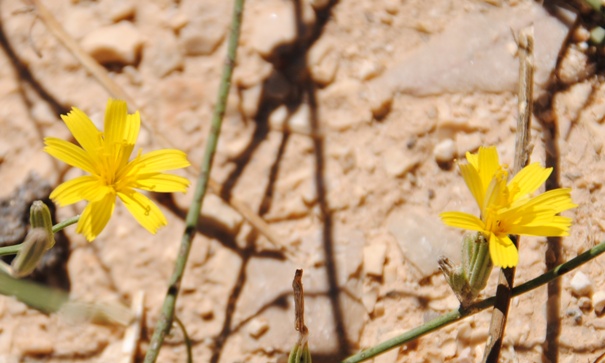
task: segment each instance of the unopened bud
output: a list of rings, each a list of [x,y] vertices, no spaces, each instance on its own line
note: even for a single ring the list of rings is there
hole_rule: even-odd
[[[448,283],[458,298],[462,306],[466,307],[472,303],[483,289],[485,288],[493,266],[489,253],[488,243],[480,232],[472,235],[468,234],[463,237],[462,262],[460,266],[453,266],[447,258],[443,257],[439,259],[439,266],[445,277]]]
[[[46,231],[48,236],[46,249],[49,249],[53,247],[55,243],[54,236],[52,229],[53,225],[50,211],[47,205],[42,202],[38,200],[39,201],[34,201],[30,209],[30,223],[32,229],[38,228],[42,228]]]
[[[48,239],[48,232],[43,228],[33,228],[27,235],[25,241],[22,243],[21,248],[13,260],[11,264],[12,275],[18,278],[26,276],[33,272],[47,249]]]

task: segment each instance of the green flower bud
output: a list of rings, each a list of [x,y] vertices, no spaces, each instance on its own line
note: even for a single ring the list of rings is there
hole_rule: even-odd
[[[53,226],[50,211],[47,205],[42,202],[38,200],[39,201],[34,201],[30,209],[30,223],[32,228],[43,228],[47,232],[48,236],[47,245],[46,250],[51,248],[55,245],[54,235],[52,231]]]
[[[439,266],[445,277],[448,283],[458,298],[462,306],[466,307],[472,303],[483,289],[486,287],[493,265],[490,257],[488,244],[482,233],[466,234],[463,239],[462,262],[460,266],[453,266],[447,258],[443,257],[439,260]]]
[[[21,248],[11,263],[11,275],[18,278],[26,276],[32,273],[38,264],[47,249],[48,241],[48,234],[46,229],[37,227],[39,228],[33,228],[27,235],[25,240],[21,246]]]

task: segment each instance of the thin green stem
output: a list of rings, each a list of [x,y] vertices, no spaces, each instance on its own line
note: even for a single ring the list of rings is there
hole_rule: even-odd
[[[403,334],[393,338],[345,359],[342,363],[356,363],[364,361],[392,349],[419,338],[433,331],[444,327],[469,316],[473,315],[494,305],[496,298],[491,296],[490,298],[477,302],[464,309],[463,308],[455,309],[436,318],[419,327],[413,329]],[[542,275],[512,289],[512,297],[517,296],[542,286],[602,254],[605,250],[605,240],[598,245],[570,260],[560,265]]]
[[[0,256],[12,255],[16,255],[20,250],[23,244],[24,243],[19,243],[21,244],[12,245],[8,246],[0,247]]]
[[[52,227],[52,233],[56,233],[71,225],[76,223],[79,221],[80,215],[75,215],[77,216],[72,217],[57,224]],[[16,255],[21,249],[22,243],[14,245],[1,247],[0,248],[0,256],[12,255]]]
[[[65,228],[78,222],[80,218],[80,214],[75,216],[58,223],[52,227],[52,231],[53,233],[57,233]]]
[[[165,337],[172,325],[176,302],[189,253],[196,230],[205,194],[207,189],[213,158],[215,154],[230,87],[233,70],[235,65],[237,48],[239,39],[244,0],[234,0],[234,6],[231,24],[231,30],[228,42],[227,57],[223,70],[209,136],[200,169],[200,173],[194,194],[193,201],[186,217],[186,225],[173,273],[170,279],[168,290],[162,308],[161,312],[144,361],[146,363],[152,363],[156,361],[158,355]]]

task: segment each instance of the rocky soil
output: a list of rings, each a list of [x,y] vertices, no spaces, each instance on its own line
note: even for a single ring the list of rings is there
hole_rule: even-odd
[[[528,1],[428,0],[251,0],[246,3],[238,59],[212,176],[223,188],[206,199],[201,226],[195,238],[176,312],[188,329],[196,362],[284,362],[296,338],[291,283],[296,268],[303,268],[307,319],[314,362],[333,362],[410,329],[459,305],[437,269],[437,257],[444,254],[455,260],[459,253],[461,232],[444,226],[437,215],[444,210],[478,212],[454,162],[481,145],[497,145],[502,161],[513,164],[517,110],[516,91],[518,64],[514,32],[533,23],[536,41],[535,115],[531,126],[532,160],[555,167],[557,185],[573,188],[572,197],[579,207],[565,214],[575,219],[569,236],[559,241],[522,237],[516,283],[522,283],[544,272],[555,260],[564,261],[592,247],[605,237],[604,189],[605,87],[598,62],[600,50],[589,44],[588,28],[576,23],[574,13]],[[134,101],[130,106],[141,111],[145,125],[138,143],[146,152],[171,145],[187,152],[192,164],[200,164],[224,60],[232,3],[224,0],[79,0],[42,1],[64,29]],[[0,60],[0,197],[9,197],[34,172],[54,186],[80,174],[42,152],[44,136],[72,137],[58,116],[76,105],[100,125],[109,93],[44,25],[28,1],[1,1]],[[71,228],[66,229],[71,253],[62,255],[71,296],[85,301],[130,304],[141,291],[145,294],[143,332],[135,362],[144,357],[175,260],[191,193],[172,197],[156,196],[170,223],[155,236],[149,235],[120,204],[104,233],[91,244]],[[502,362],[592,362],[603,353],[605,288],[604,260],[598,259],[561,278],[559,292],[542,288],[513,299],[502,355]],[[127,362],[125,327],[70,321],[57,314],[45,315],[8,296],[0,299],[0,362]],[[487,310],[378,357],[373,362],[478,362],[482,356],[491,314]],[[175,329],[162,350],[159,362],[183,362],[187,356],[182,334]],[[227,201],[244,204],[268,223],[278,245],[254,229]],[[60,220],[81,212],[83,204],[56,210]],[[494,294],[497,274],[495,270],[484,295]],[[197,168],[182,173],[194,181]]]

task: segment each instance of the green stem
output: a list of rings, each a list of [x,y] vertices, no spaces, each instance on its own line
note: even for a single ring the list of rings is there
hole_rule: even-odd
[[[210,132],[202,162],[199,176],[194,194],[193,201],[186,217],[186,225],[173,273],[170,279],[169,286],[156,327],[149,346],[144,363],[155,363],[165,337],[170,330],[172,324],[176,302],[189,253],[198,222],[203,201],[207,188],[213,159],[218,141],[229,92],[239,39],[244,0],[234,0],[234,6],[231,25],[231,30],[228,42],[227,58],[223,71],[217,97],[217,101],[213,116]]]
[[[75,215],[77,216],[72,217],[57,224],[52,227],[52,233],[56,233],[71,225],[76,223],[79,221],[80,215]],[[21,249],[22,243],[14,245],[1,247],[0,248],[0,256],[12,255],[16,255]]]
[[[52,227],[52,231],[53,233],[57,233],[65,228],[78,222],[80,218],[80,214],[75,216],[58,223]]]
[[[412,341],[433,331],[451,324],[466,317],[473,315],[494,305],[496,298],[491,296],[490,298],[480,301],[471,305],[465,309],[460,308],[451,311],[403,334],[393,338],[345,359],[342,363],[356,363],[361,362],[376,356],[396,347]],[[598,245],[570,260],[558,266],[544,274],[512,289],[512,296],[517,296],[542,286],[570,271],[593,259],[605,251],[605,240]]]

